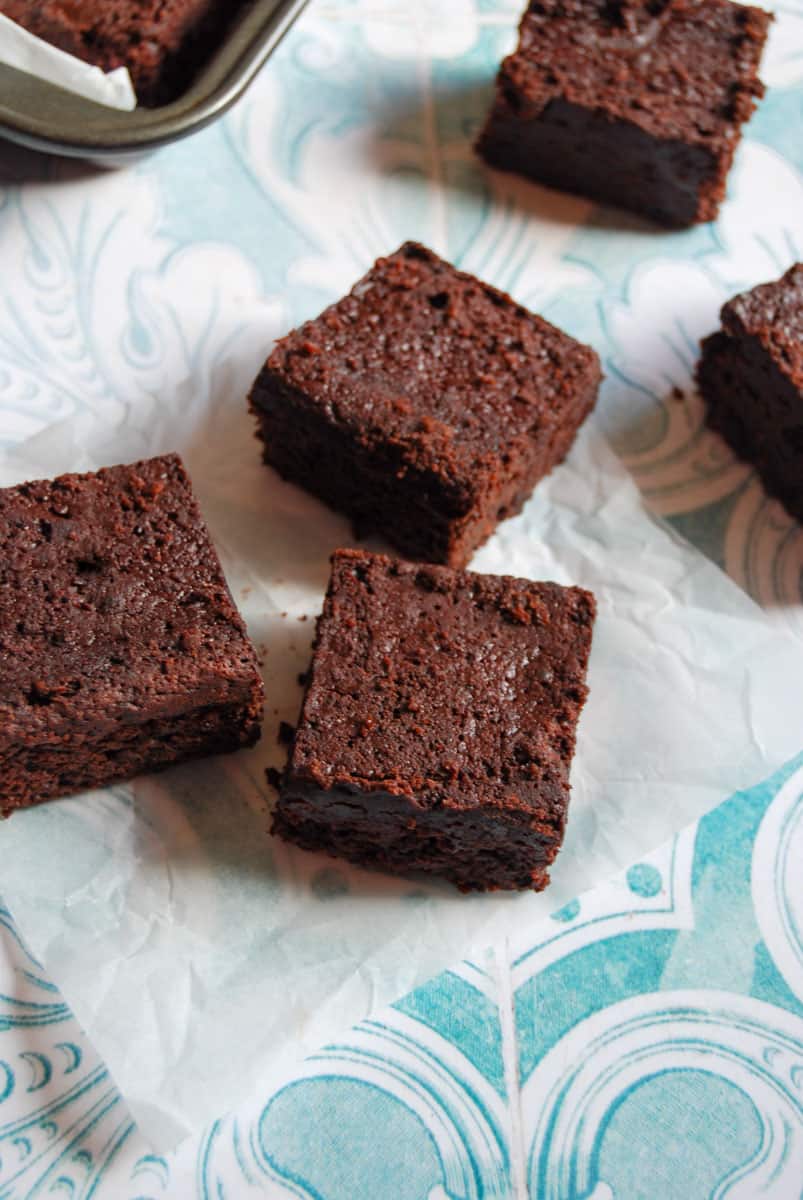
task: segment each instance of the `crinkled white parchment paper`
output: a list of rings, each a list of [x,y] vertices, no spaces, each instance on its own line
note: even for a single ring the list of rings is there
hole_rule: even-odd
[[[800,747],[799,680],[803,672],[803,644],[771,627],[761,611],[706,559],[647,517],[636,489],[591,421],[565,464],[541,485],[521,516],[505,524],[475,559],[475,568],[581,584],[597,592],[600,612],[590,668],[591,698],[581,722],[569,832],[549,890],[541,895],[462,896],[441,884],[391,879],[290,849],[268,837],[269,799],[263,768],[283,758],[275,737],[279,718],[295,720],[300,696],[296,675],[305,667],[333,547],[353,541],[347,523],[262,467],[240,390],[249,367],[240,365],[204,413],[164,412],[140,431],[137,451],[183,450],[238,601],[265,656],[267,711],[263,744],[254,751],[181,767],[157,776],[17,814],[0,828],[3,893],[32,948],[41,957],[116,1078],[145,1133],[163,1149],[341,1030],[476,948],[523,928],[653,847],[739,786],[758,780]],[[91,419],[76,418],[43,432],[0,462],[0,484],[125,458],[132,442],[107,436],[94,451]]]
[[[109,107],[130,111],[136,107],[137,101],[128,71],[124,66],[108,73],[90,65],[33,35],[12,20],[0,14],[0,62],[44,79],[53,84]]]

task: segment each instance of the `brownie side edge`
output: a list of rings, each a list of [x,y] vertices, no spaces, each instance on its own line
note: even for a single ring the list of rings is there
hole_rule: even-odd
[[[528,821],[518,820],[507,811],[474,811],[469,813],[438,809],[423,809],[413,798],[388,792],[372,792],[368,805],[361,801],[361,793],[340,788],[324,789],[292,777],[283,783],[281,797],[275,812],[271,833],[308,851],[322,852],[366,868],[393,874],[424,872],[449,880],[462,891],[541,890],[549,883],[548,868],[558,853],[563,837],[563,819],[551,826],[541,823],[536,831]]]
[[[205,703],[198,696],[197,705],[176,716],[143,720],[135,725],[121,725],[113,732],[95,736],[75,736],[61,740],[52,739],[46,744],[17,745],[10,756],[0,752],[0,817],[54,799],[126,781],[142,774],[159,772],[177,764],[208,756],[228,753],[253,746],[259,739],[262,709],[261,697],[244,695],[239,702]]]
[[[793,517],[803,523],[803,395],[754,336],[747,334],[737,336],[720,330],[704,340],[696,372],[697,383],[705,405],[705,420],[708,427],[721,435],[738,457],[756,469],[767,494],[779,500]]]
[[[701,192],[707,187],[715,189],[720,176],[728,170],[711,150],[675,139],[660,141],[633,124],[558,98],[550,101],[539,116],[526,119],[518,116],[501,90],[474,147],[490,167],[522,176],[534,182],[647,217],[667,227],[684,228],[711,217],[701,214]]]
[[[351,518],[357,537],[381,534],[410,560],[445,564],[454,568],[464,568],[475,551],[491,536],[500,522],[519,513],[539,482],[566,459],[580,428],[596,405],[601,377],[600,361],[592,351],[583,383],[547,442],[510,446],[505,469],[489,468],[476,478],[473,498],[445,488],[440,477],[405,463],[396,449],[369,448],[306,402],[305,397],[264,368],[252,390],[249,404],[258,421],[257,436],[263,445],[263,460],[285,480],[303,487],[329,506]]]
[[[473,519],[472,498],[444,485],[442,478],[404,463],[399,446],[370,447],[308,403],[304,395],[264,367],[251,393],[250,406],[258,421],[257,436],[262,443],[264,462],[275,469],[284,480],[299,486],[351,520],[357,537],[381,534],[403,554],[411,558],[435,562],[453,562],[462,551],[460,545],[461,532]]]

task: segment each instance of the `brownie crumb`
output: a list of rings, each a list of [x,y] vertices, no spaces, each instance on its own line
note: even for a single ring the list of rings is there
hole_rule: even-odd
[[[284,720],[280,722],[278,733],[278,743],[289,746],[292,745],[295,735],[295,727]]]

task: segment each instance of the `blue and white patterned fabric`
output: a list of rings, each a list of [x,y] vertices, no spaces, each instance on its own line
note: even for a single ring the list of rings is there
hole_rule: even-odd
[[[101,420],[111,448],[122,428],[130,459],[202,420],[193,454],[213,476],[244,450],[246,435],[226,428],[209,397],[242,396],[269,340],[343,291],[373,257],[415,236],[598,347],[607,376],[598,417],[653,507],[795,633],[803,631],[803,533],[704,426],[692,376],[698,338],[715,328],[717,309],[734,291],[776,276],[803,253],[803,0],[780,3],[763,74],[770,91],[747,130],[721,218],[713,225],[673,234],[482,169],[469,149],[524,0],[316,0],[242,102],[217,125],[118,174],[58,163],[0,144],[0,452],[37,436],[81,467],[85,434]],[[105,1067],[5,908],[0,905],[0,1200],[173,1200],[285,1197],[313,1200],[799,1200],[803,1197],[803,756],[761,785],[747,788],[622,874],[471,962],[462,962],[329,1044],[280,1081],[248,1080],[243,1103],[166,1155],[154,1154]],[[310,544],[311,576],[331,548]],[[335,870],[320,875],[320,888],[339,886]]]
[[[479,963],[462,962],[312,1056],[294,1078],[221,1118],[170,1156],[155,1156],[127,1113],[125,1103],[54,987],[27,953],[8,914],[0,911],[0,1195],[7,1200],[54,1195],[110,1200],[213,1200],[254,1196],[316,1200],[524,1200],[731,1200],[801,1200],[803,1182],[803,755],[765,783],[735,796],[627,872],[560,910],[528,939],[493,948]]]

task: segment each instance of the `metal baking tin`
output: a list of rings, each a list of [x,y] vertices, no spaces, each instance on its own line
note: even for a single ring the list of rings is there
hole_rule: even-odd
[[[124,112],[112,109],[67,91],[33,75],[0,63],[0,135],[38,150],[110,163],[141,154],[197,132],[223,114],[244,92],[304,8],[309,0],[256,0],[244,12],[190,87],[180,98],[164,106]]]

